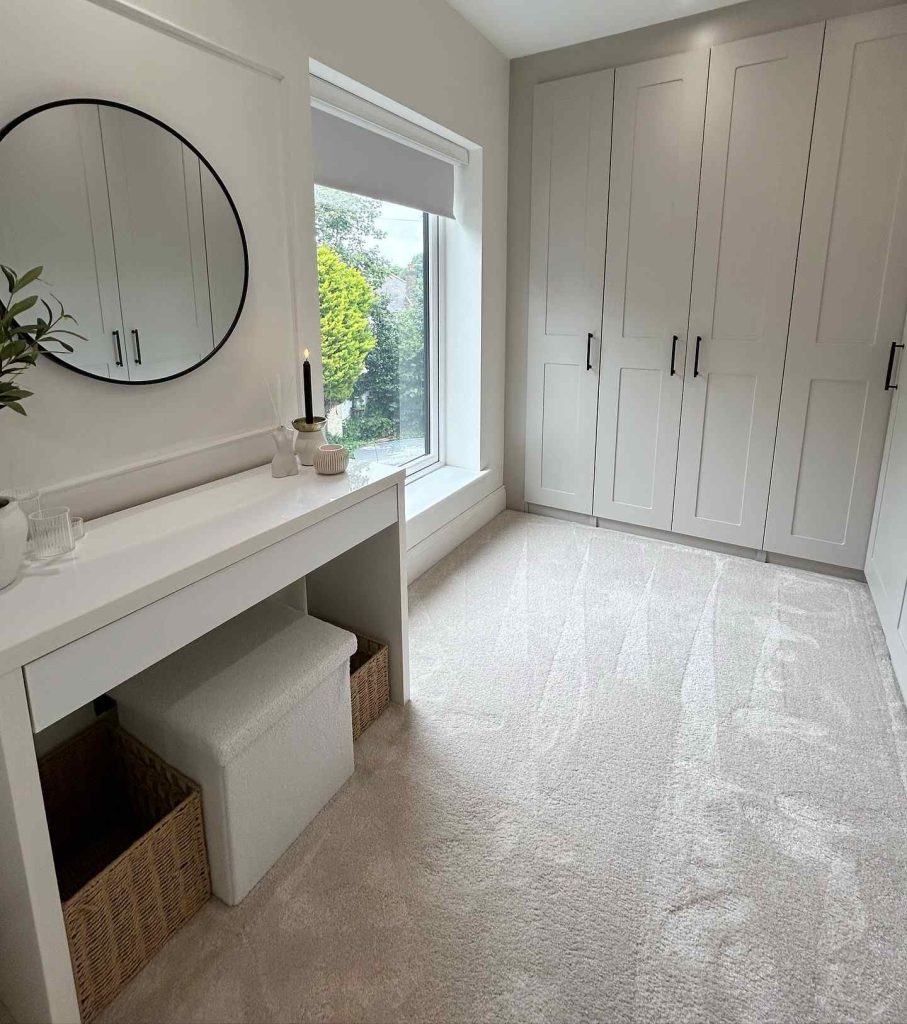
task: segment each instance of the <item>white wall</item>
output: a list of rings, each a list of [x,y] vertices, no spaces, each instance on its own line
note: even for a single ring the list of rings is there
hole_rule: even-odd
[[[533,88],[538,83],[707,47],[711,45],[863,11],[890,6],[901,0],[754,0],[727,8],[525,57],[511,62],[510,152],[508,228],[507,374],[504,484],[509,508],[524,508],[524,457],[528,274],[530,207],[530,171]]]
[[[33,105],[64,96],[94,96],[118,100],[151,112],[179,130],[211,160],[234,197],[248,235],[251,271],[249,300],[236,331],[218,355],[194,373],[173,382],[136,388],[91,381],[47,362],[22,382],[35,391],[25,420],[8,411],[0,412],[0,487],[31,485],[45,488],[88,478],[82,493],[93,511],[124,504],[269,459],[268,429],[274,420],[266,384],[281,372],[289,393],[302,347],[318,350],[308,86],[309,60],[314,59],[481,146],[483,175],[481,465],[492,470],[492,487],[501,486],[503,454],[504,325],[508,67],[506,59],[442,0],[255,0],[142,0],[131,6],[119,0],[6,0],[4,7],[4,60],[0,64],[0,124]],[[216,446],[174,462],[175,454]]]

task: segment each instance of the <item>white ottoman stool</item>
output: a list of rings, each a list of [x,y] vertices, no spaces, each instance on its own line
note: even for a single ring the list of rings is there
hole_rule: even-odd
[[[357,647],[354,635],[288,607],[275,599],[254,607],[113,690],[122,726],[186,775],[200,783],[213,891],[225,904],[238,904],[354,771],[349,684],[349,659]]]

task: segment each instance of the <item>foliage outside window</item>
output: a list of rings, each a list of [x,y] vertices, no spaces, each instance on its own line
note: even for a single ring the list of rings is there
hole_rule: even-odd
[[[431,453],[429,365],[430,361],[429,298],[427,283],[429,236],[429,215],[392,204],[316,185],[315,194],[317,257],[327,429],[330,440],[343,443],[359,458],[404,465]]]

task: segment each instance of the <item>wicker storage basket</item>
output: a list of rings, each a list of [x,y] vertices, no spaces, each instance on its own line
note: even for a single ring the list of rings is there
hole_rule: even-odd
[[[357,739],[366,728],[383,712],[389,703],[388,646],[357,634],[358,649],[351,659],[350,670],[353,740]]]
[[[211,891],[204,836],[200,792],[198,787],[113,723],[103,719],[41,760],[40,773],[82,1021],[89,1021],[147,963],[173,933],[207,901]]]

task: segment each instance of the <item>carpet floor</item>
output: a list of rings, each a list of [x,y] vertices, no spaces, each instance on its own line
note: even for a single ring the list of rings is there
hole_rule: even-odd
[[[518,513],[504,513],[414,584],[410,591],[413,699],[406,711],[393,707],[356,743],[356,774],[238,909],[211,902],[125,990],[101,1021],[608,1022],[858,1022],[907,1020],[907,720],[867,590],[862,584]]]

